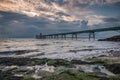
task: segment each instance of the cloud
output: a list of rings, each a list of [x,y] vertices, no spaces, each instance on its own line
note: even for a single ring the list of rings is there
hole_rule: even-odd
[[[0,32],[5,36],[24,36],[28,35],[29,37],[35,35],[35,33],[44,32],[51,33],[55,31],[70,31],[81,30],[82,23],[80,22],[84,21],[88,21],[87,26],[87,27],[91,26],[99,27],[99,29],[101,24],[101,27],[108,26],[114,26],[119,24],[119,19],[114,17],[119,14],[119,6],[120,0],[0,0]],[[102,14],[105,13],[106,13],[106,15]],[[112,19],[111,17],[112,15]],[[85,29],[84,27],[83,29]],[[23,33],[20,33],[21,32]],[[15,33],[17,34],[14,34]]]
[[[2,36],[1,35],[1,37],[5,36],[3,37],[34,37],[35,35],[40,33],[41,31],[44,34],[54,33],[61,32],[71,31],[75,31],[79,29],[80,31],[80,27],[78,27],[80,24],[80,22],[66,22],[64,21],[56,22],[48,20],[47,20],[43,18],[42,19],[37,17],[38,18],[34,17],[29,17],[25,15],[17,14],[19,13],[5,12],[0,12],[0,14],[4,16],[5,17],[0,18],[0,32]]]
[[[0,14],[4,16],[5,17],[0,18],[0,33],[2,38],[3,36],[6,37],[33,37],[37,34],[41,32],[44,33],[50,33],[58,30],[58,31],[62,29],[62,30],[64,29],[68,29],[66,28],[65,27],[70,26],[71,26],[69,23],[63,22],[63,24],[59,25],[59,23],[58,23],[44,19],[32,17],[28,17],[28,16],[15,13],[7,12],[0,12]],[[62,26],[66,26],[64,27],[62,27]]]
[[[92,26],[92,25],[104,23],[103,18],[105,18],[105,16],[98,15],[100,16],[96,15],[89,15],[85,17],[87,18],[85,19],[88,19],[88,23],[89,21],[88,25]]]
[[[87,1],[88,2],[90,2],[90,0],[87,0],[86,2],[84,0],[63,0],[63,3],[61,0],[62,4],[62,7],[60,4],[56,3],[56,0],[51,0],[52,2],[50,4],[48,3],[44,0],[18,0],[20,1],[12,0],[2,0],[4,1],[0,1],[0,9],[1,11],[5,11],[9,12],[9,11],[21,14],[24,14],[30,17],[34,17],[36,16],[40,18],[41,17],[54,21],[59,21],[64,20],[62,21],[72,22],[86,19],[89,20],[92,18],[88,17],[85,16],[93,16],[95,15],[94,12],[86,8],[82,8],[77,6],[77,4],[81,3],[82,4],[86,4]],[[98,23],[101,21],[96,19],[99,19],[97,18],[95,19],[97,20],[96,23]],[[94,24],[89,22],[90,25],[92,25]],[[98,14],[97,16],[99,16]],[[93,22],[92,20],[91,22]],[[61,13],[63,14],[60,14]]]
[[[2,18],[4,16],[0,14],[0,18]]]
[[[42,19],[38,17],[31,17],[24,15],[16,13],[8,12],[0,12],[0,15],[4,15],[2,16],[4,17],[0,18],[0,37],[34,37],[35,35],[40,33],[41,31],[44,34],[48,34],[62,32],[66,32],[77,31],[85,29],[88,29],[88,26],[94,26],[91,28],[100,28],[105,27],[114,26],[117,25],[110,22],[108,23],[104,23],[103,25],[103,23],[92,25],[87,25],[89,24],[89,20],[87,24],[85,20],[85,24],[80,21],[68,22],[63,21],[57,22],[52,21],[42,18]],[[99,17],[95,15],[94,14],[94,17],[92,17],[91,16],[91,20],[93,18],[93,19],[94,20],[94,18],[95,17],[96,18],[101,18],[103,17]],[[95,22],[97,21],[94,21],[92,22]]]
[[[120,0],[106,0],[107,3],[115,3],[120,2]]]
[[[112,23],[116,22],[120,22],[120,18],[104,18],[102,19],[106,22],[112,22]]]
[[[40,18],[42,17],[48,19],[52,21],[61,21],[61,20],[70,22],[82,20],[86,19],[84,20],[90,20],[89,23],[89,25],[94,25],[94,23],[98,24],[102,22],[101,16],[103,17],[103,15],[98,15],[94,12],[94,10],[89,9],[89,6],[94,5],[99,5],[103,4],[103,6],[107,4],[113,4],[119,2],[120,2],[120,0],[3,0],[1,1],[0,2],[0,11],[5,11],[9,12],[9,11],[21,14],[24,14],[30,17],[34,17],[36,16]],[[95,22],[94,20],[90,18],[93,17],[95,18],[93,19],[97,19],[96,20]],[[80,7],[84,5],[86,7]],[[93,16],[98,16],[96,17]]]
[[[33,12],[21,11],[22,14],[25,14],[29,16],[30,17],[39,16],[39,14],[34,12]]]

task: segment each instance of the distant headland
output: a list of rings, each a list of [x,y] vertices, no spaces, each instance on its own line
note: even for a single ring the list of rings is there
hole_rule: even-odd
[[[120,35],[116,35],[118,36],[114,36],[109,38],[104,39],[100,39],[97,41],[113,41],[120,42]]]

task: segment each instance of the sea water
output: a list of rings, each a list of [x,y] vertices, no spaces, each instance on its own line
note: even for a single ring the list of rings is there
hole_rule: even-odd
[[[70,40],[71,39],[66,40],[62,40],[58,39],[59,40],[51,39],[46,40],[36,39],[0,39],[0,57],[25,57],[38,58],[42,58],[59,59],[69,59],[67,60],[76,59],[83,59],[91,57],[102,56],[106,56],[111,54],[111,52],[116,51],[120,54],[120,42],[101,41],[93,40],[89,41],[88,39]]]

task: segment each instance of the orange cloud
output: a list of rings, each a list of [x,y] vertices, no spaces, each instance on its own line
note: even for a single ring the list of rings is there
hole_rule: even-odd
[[[16,9],[16,10],[19,9],[19,6],[14,5],[9,3],[1,2],[0,3],[0,10],[3,11],[12,11]]]

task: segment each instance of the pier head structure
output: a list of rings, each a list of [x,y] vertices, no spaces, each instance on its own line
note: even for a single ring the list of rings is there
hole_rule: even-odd
[[[95,39],[95,35],[97,32],[101,32],[112,31],[120,31],[120,26],[115,27],[106,28],[96,29],[88,30],[76,31],[72,32],[60,33],[52,34],[42,35],[42,33],[41,33],[38,35],[36,35],[37,40],[38,39],[66,39],[68,35],[70,35],[72,39],[78,39],[78,35],[80,34],[87,33],[88,34],[88,38],[89,40],[94,39]]]

